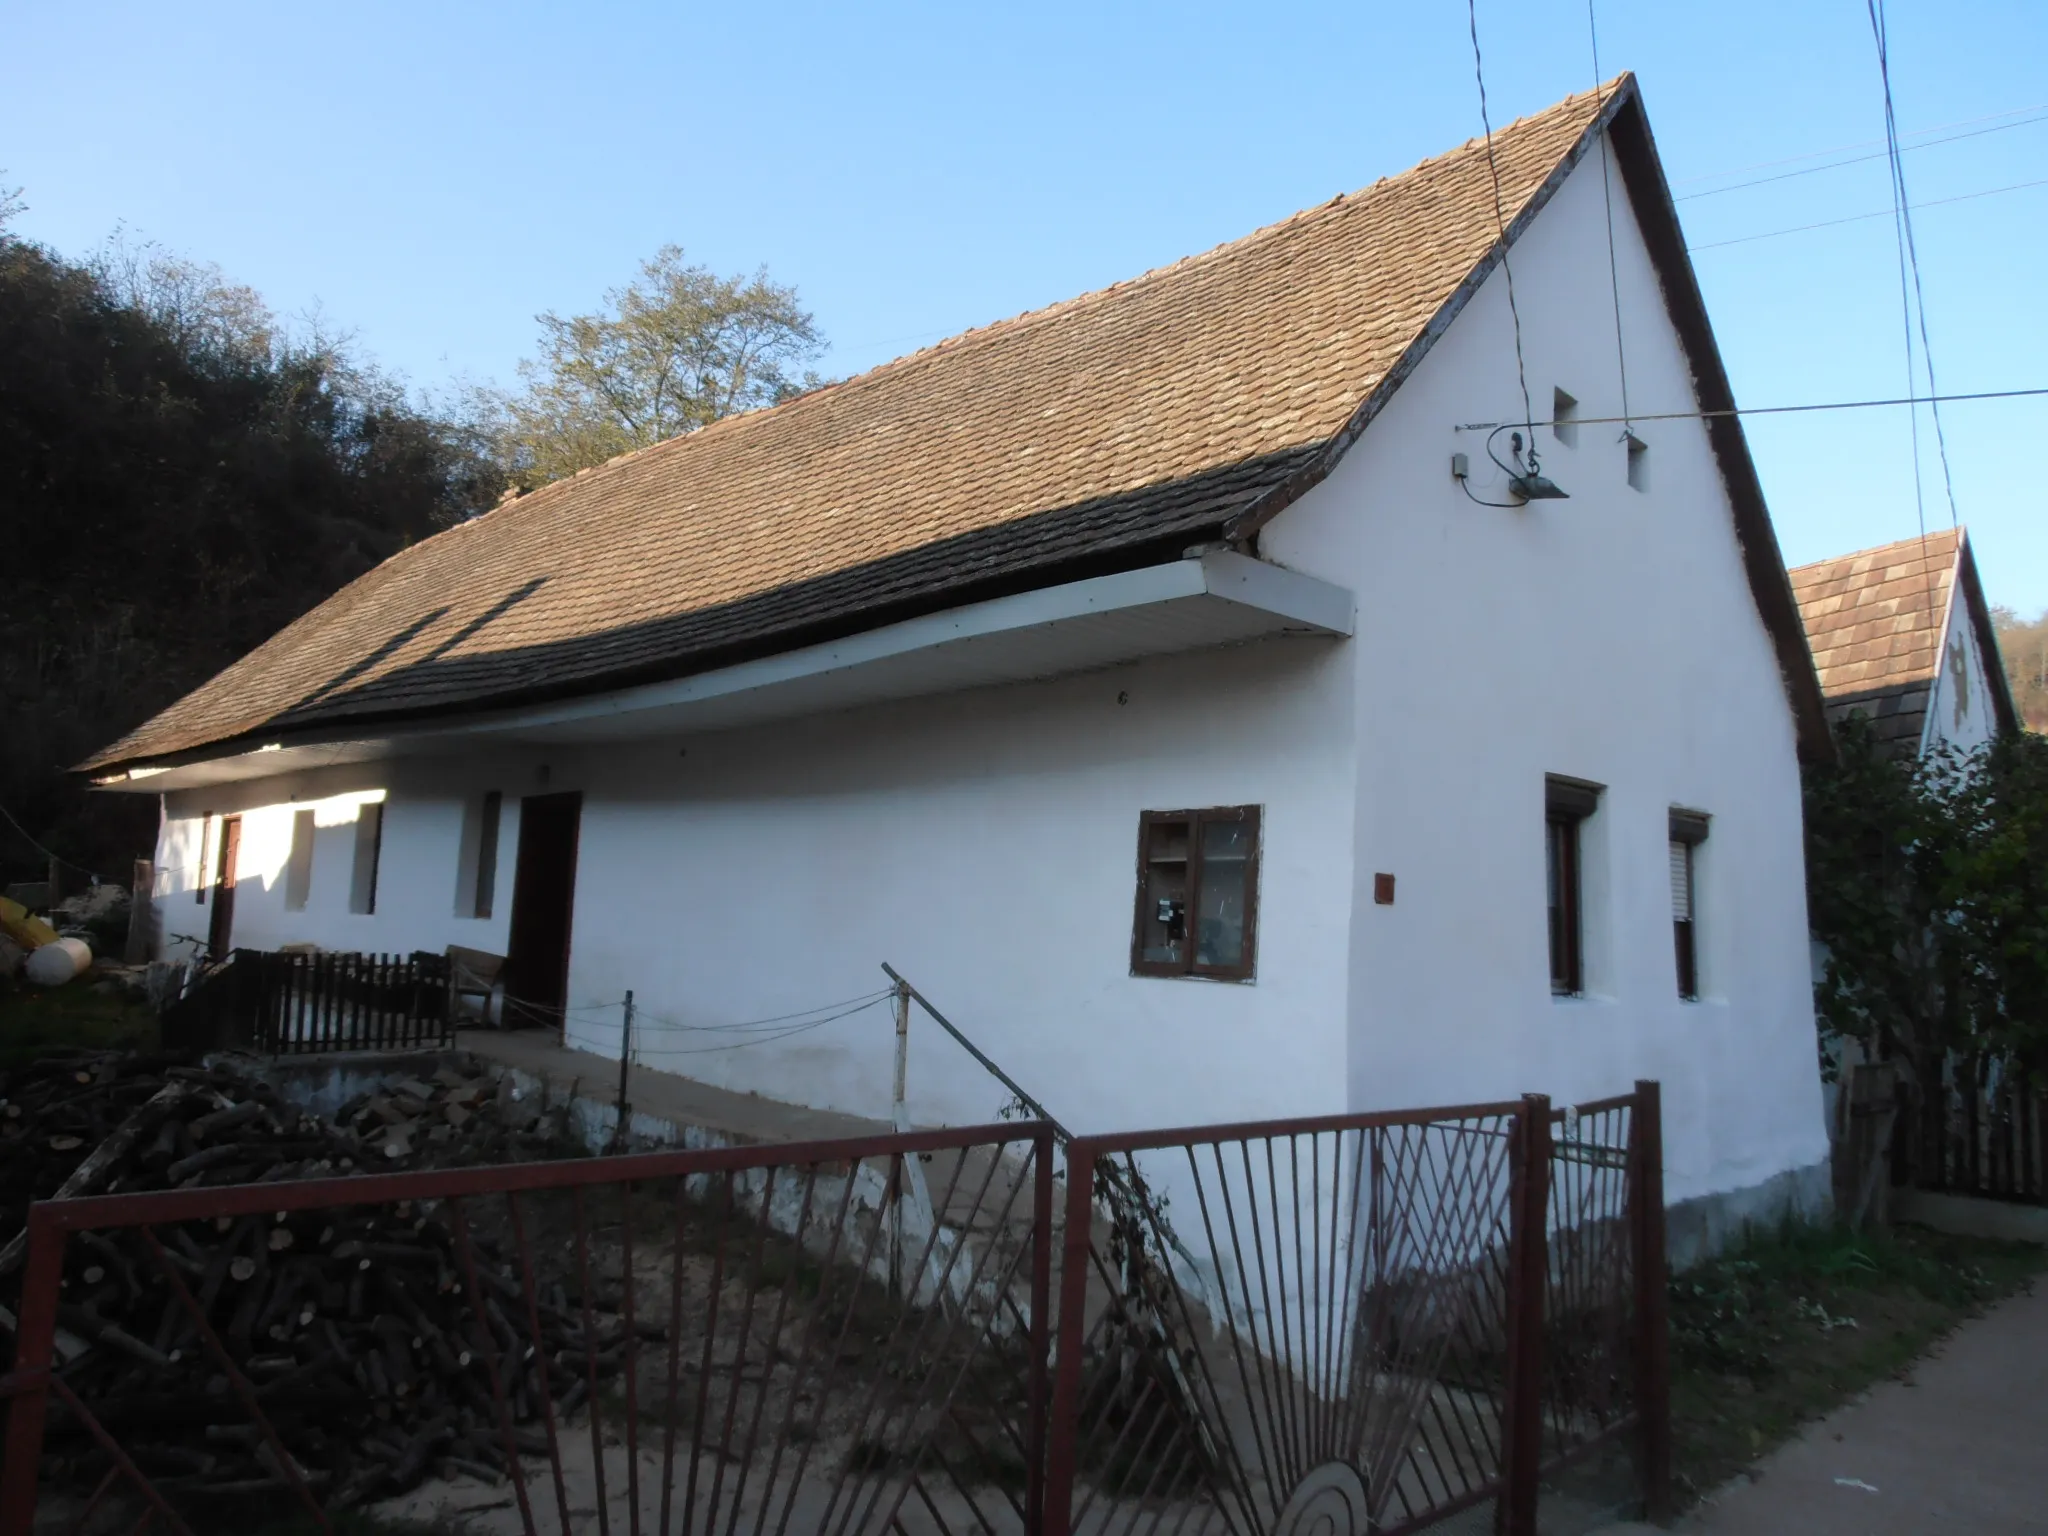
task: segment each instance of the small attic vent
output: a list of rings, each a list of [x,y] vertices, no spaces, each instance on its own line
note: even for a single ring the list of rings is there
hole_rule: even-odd
[[[1552,431],[1557,442],[1566,447],[1575,447],[1578,439],[1578,428],[1577,417],[1579,401],[1560,387],[1553,390]]]

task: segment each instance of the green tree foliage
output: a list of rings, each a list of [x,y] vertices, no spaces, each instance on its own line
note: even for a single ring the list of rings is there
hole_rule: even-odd
[[[540,315],[542,356],[520,366],[524,389],[502,400],[504,449],[513,474],[528,488],[688,432],[735,413],[776,403],[820,382],[804,366],[821,355],[825,343],[794,289],[774,283],[764,271],[726,278],[685,262],[682,248],[667,244],[642,266],[638,281],[606,293],[606,313],[566,317]]]
[[[402,389],[356,357],[345,341],[280,324],[252,290],[229,283],[216,269],[118,239],[93,260],[77,263],[9,233],[0,220],[0,502],[7,531],[0,584],[0,802],[55,851],[113,876],[154,841],[155,806],[142,798],[91,796],[65,770],[196,685],[403,545],[491,505],[503,484],[483,421],[447,419],[409,404]],[[42,863],[13,831],[0,826],[0,868],[18,879]]]
[[[2048,612],[2030,621],[2023,620],[2010,607],[1994,607],[1992,614],[2006,671],[2016,705],[2028,730],[2048,732]]]
[[[1839,761],[1809,774],[1806,795],[1808,885],[1813,932],[1827,953],[1816,1001],[1829,1028],[1880,1052],[1904,1067],[1916,1097],[1930,1093],[1954,1059],[2003,1060],[2037,1075],[2048,1071],[2048,738],[2027,732],[2000,739],[1972,756],[1939,749],[1920,760],[1885,754],[1859,716],[1838,728]]]

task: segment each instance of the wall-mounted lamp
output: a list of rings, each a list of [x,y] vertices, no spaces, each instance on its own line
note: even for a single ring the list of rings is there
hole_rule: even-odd
[[[1493,450],[1493,441],[1507,427],[1498,427],[1487,438],[1488,455],[1507,477],[1507,490],[1517,499],[1506,502],[1489,501],[1474,495],[1469,482],[1469,459],[1464,453],[1453,454],[1451,467],[1453,476],[1470,499],[1481,505],[1509,508],[1524,506],[1531,501],[1568,498],[1568,494],[1541,473],[1538,457],[1532,442],[1526,446],[1521,430],[1512,431],[1510,461],[1502,461]]]

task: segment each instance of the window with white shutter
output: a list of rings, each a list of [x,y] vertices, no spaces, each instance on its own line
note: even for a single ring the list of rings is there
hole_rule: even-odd
[[[1680,998],[1695,1001],[1699,995],[1696,867],[1697,849],[1707,836],[1708,818],[1704,813],[1672,809],[1669,820],[1669,869],[1677,987]]]

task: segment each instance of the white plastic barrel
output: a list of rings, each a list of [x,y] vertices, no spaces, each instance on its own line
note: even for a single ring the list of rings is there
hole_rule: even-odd
[[[28,955],[23,973],[30,984],[42,987],[62,986],[87,970],[92,962],[92,952],[85,942],[75,938],[65,937],[37,948]]]

